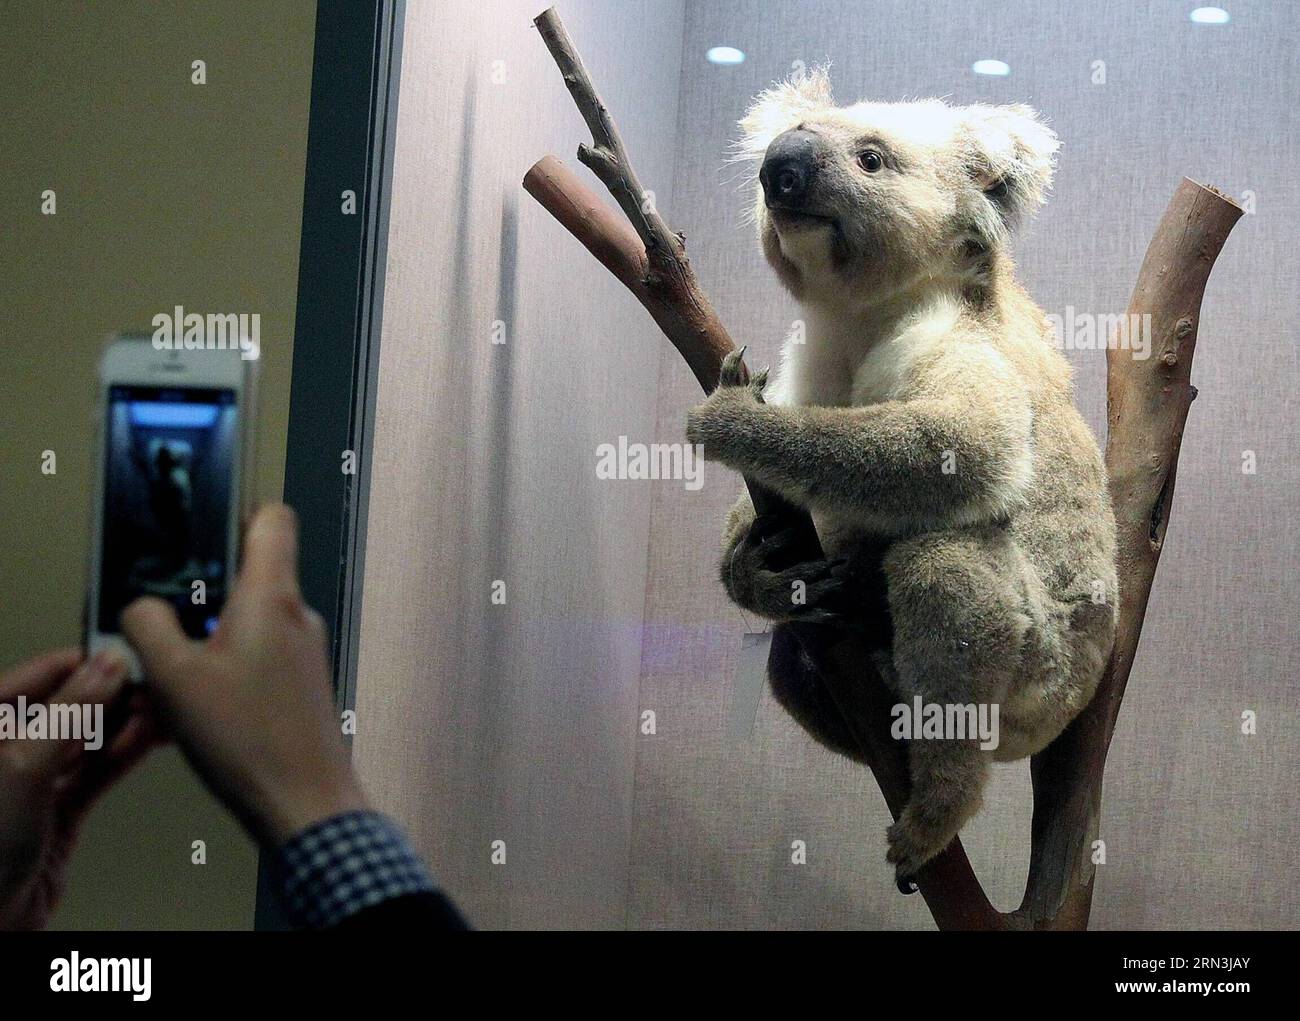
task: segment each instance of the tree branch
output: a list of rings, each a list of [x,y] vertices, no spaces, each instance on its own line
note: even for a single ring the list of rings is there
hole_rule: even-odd
[[[1218,193],[1185,180],[1175,195],[1148,250],[1129,311],[1152,314],[1155,356],[1148,364],[1108,349],[1110,407],[1107,461],[1120,536],[1121,608],[1116,646],[1094,701],[1051,746],[1031,761],[1034,807],[1030,872],[1023,903],[1016,912],[1001,914],[991,906],[958,839],[914,877],[940,929],[1086,928],[1093,881],[1090,846],[1096,837],[1105,757],[1132,662],[1167,521],[1183,427],[1193,391],[1188,382],[1197,315],[1209,269],[1241,210]],[[707,394],[716,386],[722,359],[734,346],[689,266],[682,237],[669,229],[642,189],[615,125],[553,8],[534,20],[593,136],[593,145],[580,145],[578,155],[614,196],[627,219],[621,219],[555,156],[541,158],[525,175],[524,188],[636,296],[682,356]],[[872,664],[870,651],[853,633],[820,625],[789,625],[845,722],[896,819],[906,803],[910,785],[905,745],[890,736],[891,696]],[[801,529],[803,559],[823,556],[810,516],[774,493],[746,480],[757,511],[787,515]]]
[[[1030,872],[1020,912],[1034,926],[1084,927],[1089,913],[1093,880],[1092,843],[1098,836],[1103,769],[1124,692],[1132,668],[1152,584],[1168,524],[1183,430],[1195,392],[1190,376],[1204,291],[1211,269],[1242,209],[1221,193],[1185,178],[1179,185],[1152,237],[1128,308],[1130,331],[1149,314],[1149,358],[1142,359],[1114,344],[1107,349],[1108,422],[1106,462],[1117,525],[1120,614],[1113,652],[1093,700],[1069,728],[1030,763],[1035,798]]]

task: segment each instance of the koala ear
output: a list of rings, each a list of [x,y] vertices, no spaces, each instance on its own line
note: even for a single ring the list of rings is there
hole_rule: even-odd
[[[809,114],[833,105],[828,67],[818,66],[809,71],[799,71],[783,82],[775,84],[755,97],[746,114],[739,124],[742,136],[736,144],[736,156],[740,159],[758,158],[765,152],[772,139],[792,127]]]
[[[968,153],[968,166],[974,180],[1000,214],[1004,225],[1011,226],[1043,203],[1050,185],[1054,167],[1054,156],[1060,144],[1056,136],[1030,107],[1018,104],[1007,106],[974,105],[965,109],[962,121]]]

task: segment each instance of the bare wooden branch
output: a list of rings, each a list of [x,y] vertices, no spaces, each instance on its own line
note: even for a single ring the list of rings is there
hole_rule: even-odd
[[[529,169],[522,186],[635,295],[683,357],[706,392],[716,385],[721,361],[735,345],[701,291],[689,264],[683,260],[676,272],[653,272],[644,242],[626,220],[621,218],[560,160],[549,154]]]
[[[1064,733],[1031,762],[1034,802],[1030,874],[1021,908],[1006,915],[994,909],[976,878],[959,839],[914,877],[940,929],[1087,928],[1094,874],[1090,849],[1097,832],[1105,757],[1137,645],[1152,580],[1166,530],[1183,427],[1194,391],[1189,382],[1200,304],[1209,271],[1241,209],[1218,193],[1185,180],[1177,191],[1149,247],[1129,311],[1152,316],[1154,355],[1145,363],[1127,352],[1108,348],[1109,426],[1107,460],[1120,537],[1121,606],[1117,642],[1095,700]],[[607,187],[628,219],[624,221],[553,155],[542,158],[524,177],[525,189],[634,294],[678,350],[706,392],[713,390],[723,358],[734,346],[688,264],[684,244],[646,199],[615,125],[553,8],[535,20],[591,132],[594,145],[579,147],[579,157]],[[910,787],[905,746],[889,735],[891,698],[864,645],[851,633],[817,624],[790,626],[845,721],[896,819],[905,804]],[[755,505],[761,512],[786,514],[802,529],[805,556],[821,556],[821,547],[808,514],[747,479]]]
[[[557,65],[572,96],[592,135],[593,146],[579,145],[579,160],[591,169],[610,191],[643,242],[652,262],[661,252],[666,257],[681,256],[680,242],[668,228],[641,185],[629,159],[616,124],[596,91],[579,55],[557,13],[551,7],[533,21]]]
[[[1210,271],[1242,209],[1219,192],[1183,178],[1149,244],[1128,309],[1130,324],[1149,314],[1151,347],[1145,360],[1117,345],[1107,347],[1108,423],[1106,461],[1119,541],[1120,614],[1114,650],[1093,701],[1065,732],[1032,762],[1034,793],[1033,851],[1025,896],[1020,911],[1032,924],[1062,927],[1088,918],[1093,881],[1092,844],[1098,832],[1103,770],[1121,702],[1132,668],[1154,576],[1167,529],[1184,426],[1196,390],[1189,381],[1202,301]]]
[[[552,7],[541,14],[534,22],[558,66],[578,108],[592,134],[592,144],[578,147],[578,158],[595,173],[616,200],[643,245],[639,254],[630,249],[625,235],[618,240],[627,258],[643,267],[633,290],[680,351],[705,389],[712,389],[719,376],[715,365],[734,345],[712,308],[686,258],[684,240],[670,230],[637,177],[613,119],[598,94],[556,11]],[[575,197],[585,211],[604,204],[588,190],[573,191],[582,185],[558,161],[542,162],[525,177],[525,188],[545,205],[544,194],[566,194]],[[597,225],[607,222],[597,216]]]

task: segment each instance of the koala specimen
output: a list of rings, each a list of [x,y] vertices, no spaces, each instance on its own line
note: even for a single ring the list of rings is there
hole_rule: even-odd
[[[834,106],[826,74],[819,71],[768,89],[742,119],[741,154],[760,164],[755,211],[763,251],[779,279],[802,307],[804,342],[788,341],[770,386],[764,371],[743,383],[737,357],[728,358],[718,388],[688,416],[688,438],[706,453],[811,512],[828,560],[783,563],[790,530],[757,516],[746,494],[728,516],[720,575],[734,602],[782,625],[791,621],[836,621],[883,637],[874,654],[882,677],[902,703],[999,706],[1000,744],[986,752],[973,737],[909,741],[910,800],[888,835],[888,859],[905,878],[943,850],[978,808],[991,761],[1016,760],[1044,749],[1090,701],[1111,650],[1118,606],[1115,527],[1102,457],[1093,436],[1073,405],[1069,366],[1053,344],[1049,323],[1015,279],[1008,239],[1015,224],[1042,201],[1051,179],[1057,138],[1027,106],[951,106],[939,100]],[[782,654],[777,640],[768,668],[775,696],[807,730],[835,751],[858,755],[839,715],[817,693],[797,655]]]

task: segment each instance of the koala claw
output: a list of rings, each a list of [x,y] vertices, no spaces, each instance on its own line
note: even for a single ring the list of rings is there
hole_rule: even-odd
[[[744,384],[742,374],[743,358],[748,345],[744,345],[737,349],[733,350],[726,355],[722,363],[719,382],[719,387],[728,386],[740,386]]]
[[[759,402],[763,402],[763,392],[769,379],[770,367],[765,367],[746,380],[744,375],[743,358],[748,345],[733,350],[726,355],[722,363],[717,389],[732,387],[740,388],[747,386],[753,398]]]

